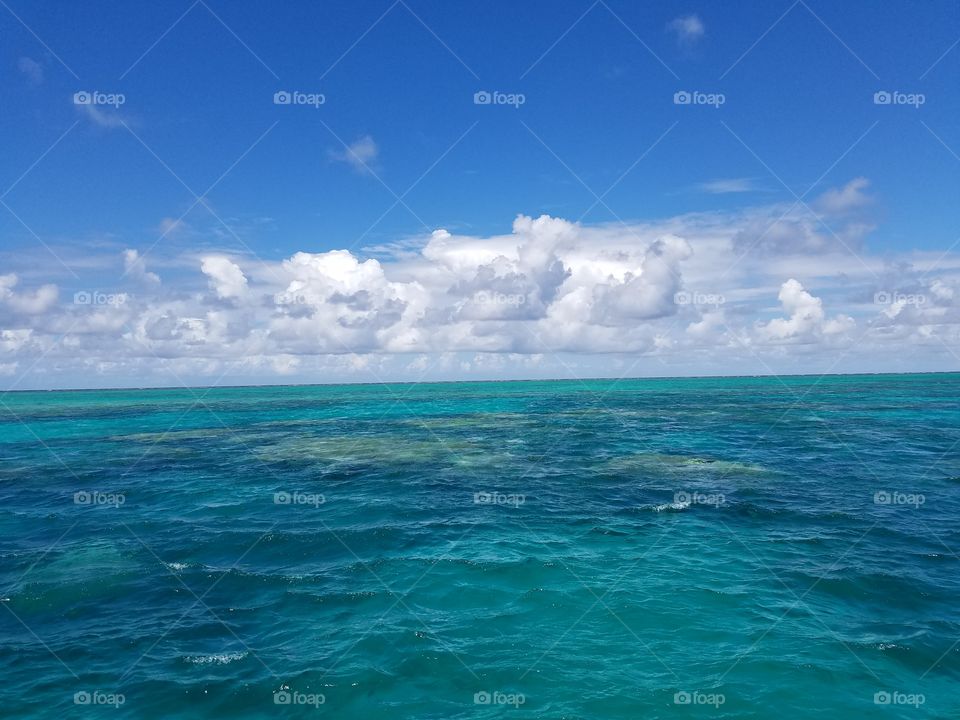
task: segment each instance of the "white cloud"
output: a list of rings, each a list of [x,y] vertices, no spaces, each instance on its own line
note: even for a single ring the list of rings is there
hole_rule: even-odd
[[[760,337],[773,342],[794,341],[809,342],[823,335],[835,335],[847,332],[854,328],[855,322],[851,317],[841,314],[827,320],[820,298],[815,297],[805,290],[800,282],[792,278],[783,283],[778,296],[784,310],[790,315],[786,318],[776,318],[765,324],[759,325]]]
[[[36,315],[47,312],[56,302],[58,298],[58,287],[53,284],[44,284],[32,291],[17,293],[13,289],[19,282],[18,276],[12,273],[0,276],[0,301],[15,314]]]
[[[370,135],[364,135],[340,151],[330,151],[330,157],[334,160],[348,164],[357,172],[363,174],[374,172],[379,154],[379,147]]]
[[[281,273],[289,278],[289,283],[272,297],[273,309],[266,321],[271,338],[289,351],[368,352],[388,348],[400,351],[412,350],[420,340],[412,320],[424,311],[425,295],[417,282],[393,283],[388,280],[379,262],[374,259],[361,261],[344,249],[316,254],[300,252],[282,263]]]
[[[753,178],[727,178],[725,179],[718,179],[702,183],[697,187],[704,192],[711,194],[726,194],[752,192],[756,190],[755,184]]]
[[[633,321],[656,319],[675,314],[678,308],[675,297],[682,284],[679,263],[689,258],[692,252],[690,245],[683,238],[668,236],[656,241],[647,248],[642,261],[636,270],[628,270],[621,281],[612,277],[610,282],[596,285],[593,290],[593,319],[599,324],[609,326],[621,326]]]
[[[238,298],[245,294],[247,289],[247,279],[240,267],[224,256],[207,256],[202,259],[201,268],[202,272],[208,276],[210,285],[220,299]]]
[[[865,364],[903,356],[904,348],[923,349],[910,356],[953,367],[951,352],[960,352],[960,256],[950,252],[871,255],[864,244],[853,245],[872,207],[864,182],[855,181],[818,198],[818,215],[787,202],[735,211],[691,214],[646,223],[585,225],[560,218],[517,216],[508,232],[486,236],[459,234],[444,229],[382,247],[379,259],[346,250],[294,253],[282,260],[248,263],[218,252],[165,259],[163,284],[134,249],[123,251],[124,266],[137,291],[116,304],[57,304],[57,286],[38,279],[35,266],[0,277],[0,362],[11,364],[47,352],[36,371],[74,372],[82,384],[95,372],[113,381],[126,373],[136,385],[160,375],[167,384],[180,381],[163,373],[186,373],[198,383],[239,365],[250,381],[360,379],[440,377],[605,374],[630,371],[645,374],[811,371],[821,359],[825,370],[842,350]],[[110,275],[64,289],[68,297],[83,287],[110,293]],[[84,267],[116,268],[116,254],[104,262],[92,257]],[[820,227],[826,222],[846,241],[847,247]]]
[[[189,224],[182,218],[165,217],[160,222],[157,229],[161,237],[174,236],[191,230]]]
[[[784,207],[772,206],[765,211],[749,213],[735,239],[737,248],[743,253],[777,256],[820,254],[840,251],[847,252],[859,250],[863,239],[874,227],[862,213],[873,203],[873,198],[865,191],[869,184],[866,179],[856,178],[841,188],[828,190],[811,201],[808,206],[801,205]]]
[[[828,190],[819,197],[815,204],[817,209],[826,213],[839,215],[859,210],[869,205],[874,200],[866,191],[869,186],[869,182],[866,178],[860,177],[852,180],[840,188]]]
[[[26,328],[21,328],[17,329],[10,329],[0,330],[0,352],[7,353],[13,353],[25,348],[33,336],[33,330]]]
[[[76,104],[75,106],[83,116],[95,125],[102,128],[117,128],[129,123],[128,119],[115,109],[109,109],[105,110],[92,104]]]
[[[705,25],[696,13],[684,16],[681,16],[674,19],[667,25],[667,29],[675,35],[679,43],[684,44],[692,44],[700,40],[705,34]]]
[[[124,275],[139,281],[154,284],[160,284],[160,277],[155,273],[147,271],[144,258],[140,256],[137,250],[133,249],[127,249],[123,251],[124,265]]]

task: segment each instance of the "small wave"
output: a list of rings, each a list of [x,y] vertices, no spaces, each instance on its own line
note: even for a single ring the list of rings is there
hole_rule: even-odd
[[[193,664],[201,665],[212,664],[225,665],[237,660],[243,660],[248,654],[246,651],[240,652],[195,656],[185,657],[186,661]]]

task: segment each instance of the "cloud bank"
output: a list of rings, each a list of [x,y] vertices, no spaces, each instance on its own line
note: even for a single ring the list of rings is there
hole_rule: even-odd
[[[859,177],[812,200],[808,208],[778,203],[735,212],[698,213],[650,222],[586,225],[555,217],[517,215],[508,233],[484,237],[441,230],[367,251],[297,252],[283,259],[266,260],[224,251],[166,257],[163,272],[150,268],[151,257],[129,247],[103,260],[117,269],[79,288],[38,281],[28,285],[16,272],[0,276],[0,364],[8,386],[63,385],[78,377],[93,385],[212,383],[225,376],[263,382],[292,378],[300,381],[414,379],[419,377],[722,374],[812,371],[863,369],[943,369],[955,367],[960,343],[960,258],[949,253],[892,257],[870,253],[866,240],[872,227],[869,182]]]

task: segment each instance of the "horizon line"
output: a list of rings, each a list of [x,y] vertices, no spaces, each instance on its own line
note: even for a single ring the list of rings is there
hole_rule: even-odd
[[[115,387],[85,387],[34,389],[10,389],[0,391],[0,396],[16,393],[89,392],[151,391],[168,390],[189,390],[269,388],[410,385],[487,383],[572,382],[607,381],[662,380],[752,379],[773,378],[803,378],[896,376],[960,374],[960,370],[938,370],[933,371],[881,372],[825,373],[756,374],[734,375],[708,375],[595,377],[572,378],[566,377],[544,378],[508,378],[486,379],[374,381],[240,384],[232,385],[170,385]]]

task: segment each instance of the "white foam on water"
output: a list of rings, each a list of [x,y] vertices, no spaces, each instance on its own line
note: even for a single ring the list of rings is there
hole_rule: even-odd
[[[219,654],[196,656],[186,658],[187,662],[200,665],[209,664],[216,664],[225,665],[237,660],[241,660],[249,654],[245,651],[239,652]]]
[[[691,502],[687,501],[682,502],[677,502],[669,503],[653,506],[653,511],[660,512],[670,511],[677,512],[682,511],[690,507]]]

